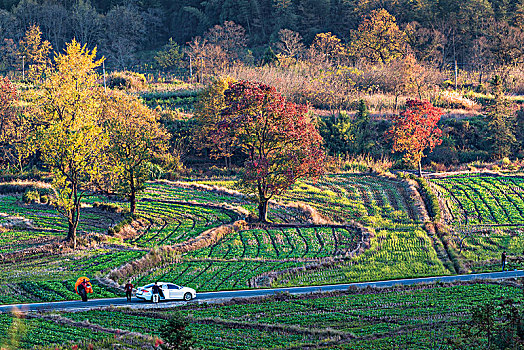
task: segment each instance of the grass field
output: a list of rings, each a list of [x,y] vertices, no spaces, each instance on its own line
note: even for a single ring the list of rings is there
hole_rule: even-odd
[[[108,245],[79,250],[75,252],[61,252],[56,245],[65,235],[67,228],[67,221],[50,205],[37,203],[29,204],[22,203],[22,194],[0,195],[0,209],[4,224],[9,223],[7,227],[0,230],[0,254],[6,254],[7,258],[2,260],[0,272],[0,303],[4,304],[77,299],[78,297],[73,291],[74,283],[78,277],[85,275],[92,277],[100,277],[111,270],[127,262],[141,257],[146,251],[123,246],[117,249]],[[92,202],[110,201],[102,196],[87,197],[81,212],[79,236],[89,233],[106,234],[109,227],[123,219],[121,214],[100,210],[92,207]],[[95,292],[98,297],[112,297],[123,294],[120,291],[94,283]],[[29,253],[9,259],[9,254],[29,249]],[[31,250],[47,244],[52,244],[48,250]]]

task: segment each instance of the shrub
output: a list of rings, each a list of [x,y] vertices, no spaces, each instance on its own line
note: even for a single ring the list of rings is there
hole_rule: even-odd
[[[27,204],[34,203],[39,203],[40,201],[40,195],[38,191],[34,190],[28,190],[23,194],[22,198],[23,202]]]
[[[187,350],[191,349],[192,345],[194,344],[193,335],[190,329],[188,329],[188,323],[184,317],[180,313],[175,313],[165,326],[161,329],[160,334],[162,338],[166,343],[161,345],[161,349],[178,350]]]
[[[149,179],[152,180],[158,180],[162,178],[164,176],[165,172],[163,168],[159,165],[154,163],[149,162],[146,164],[149,174]]]
[[[129,212],[128,208],[123,208],[118,205],[114,203],[95,202],[92,204],[94,208],[98,208],[98,209],[110,212],[119,213],[125,212]]]
[[[109,234],[114,234],[120,232],[124,226],[131,224],[135,218],[134,215],[130,215],[126,217],[121,221],[114,226],[109,228],[108,231]]]
[[[5,194],[22,193],[26,192],[30,190],[37,191],[42,195],[53,195],[53,190],[49,184],[43,182],[25,181],[13,181],[9,182],[0,183],[0,194]]]
[[[489,159],[489,154],[487,151],[481,150],[477,150],[467,151],[468,150],[464,151],[458,152],[458,159],[460,163],[469,163],[477,161],[485,161]]]
[[[120,72],[116,71],[110,74],[109,77],[108,86],[111,88],[136,91],[145,88],[147,82],[145,77],[143,74],[127,71]]]

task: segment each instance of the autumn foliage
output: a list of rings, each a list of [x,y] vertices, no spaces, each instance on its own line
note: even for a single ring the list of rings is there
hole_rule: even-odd
[[[108,171],[114,183],[112,187],[116,187],[119,193],[129,200],[131,213],[135,213],[137,192],[144,189],[145,182],[150,179],[147,167],[148,162],[167,151],[168,134],[158,121],[158,116],[146,106],[137,98],[121,92],[113,91],[105,100],[103,125],[109,139],[107,150]]]
[[[15,112],[14,106],[18,99],[18,95],[15,87],[7,77],[1,78],[0,76],[0,143],[7,142],[9,139],[9,134],[13,128],[13,119]]]
[[[242,81],[230,83],[228,89],[224,92],[225,104],[215,128],[216,142],[222,143],[226,140],[240,149],[247,157],[242,179],[240,184],[243,189],[257,196],[259,204],[259,221],[267,221],[267,203],[274,195],[278,195],[290,188],[299,178],[319,176],[323,171],[324,154],[321,137],[309,114],[306,106],[290,103],[272,87],[258,83]]]
[[[440,108],[436,108],[430,103],[426,101],[416,100],[408,100],[406,103],[407,108],[399,115],[393,116],[393,126],[388,132],[393,141],[393,152],[404,152],[404,161],[413,164],[418,164],[419,168],[419,175],[421,175],[421,160],[424,156],[423,152],[427,149],[431,152],[435,146],[440,145],[442,141],[441,139],[442,131],[436,126],[444,112]]]

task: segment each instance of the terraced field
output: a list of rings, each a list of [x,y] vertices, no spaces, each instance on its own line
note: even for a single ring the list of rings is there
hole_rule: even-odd
[[[53,206],[45,204],[26,204],[22,202],[21,195],[0,195],[0,213],[8,217],[16,217],[23,218],[30,223],[33,227],[41,232],[46,232],[51,236],[62,235],[67,229],[67,222],[65,218],[57,212]],[[106,233],[108,227],[115,224],[121,216],[119,215],[87,207],[82,209],[81,219],[78,229],[80,233],[91,232],[97,232]]]
[[[445,201],[445,209],[450,216],[450,221],[455,226],[490,225],[524,225],[524,178],[508,176],[455,176],[449,177],[432,179],[439,194]]]
[[[180,243],[197,236],[206,230],[213,227],[232,222],[238,218],[238,214],[224,209],[207,208],[202,206],[194,205],[187,205],[165,201],[160,199],[150,200],[143,200],[138,203],[138,215],[149,220],[150,224],[141,234],[130,241],[130,243],[145,247],[150,247]]]
[[[173,280],[200,290],[235,289],[266,285],[265,274],[272,271],[276,271],[299,267],[320,261],[326,257],[336,258],[349,257],[355,254],[362,244],[360,230],[346,227],[290,228],[281,227],[273,229],[257,229],[238,232],[227,236],[216,244],[206,248],[188,253],[182,263],[163,269],[158,269],[149,275],[143,276],[138,280],[138,284],[148,283],[157,280]]]
[[[301,183],[279,201],[302,201],[315,208],[326,218],[335,218],[342,226],[322,227],[288,227],[281,225],[271,228],[248,230],[228,235],[213,246],[185,254],[179,263],[156,269],[147,274],[142,274],[134,280],[139,284],[159,280],[170,280],[201,290],[235,289],[259,286],[324,284],[344,282],[448,274],[450,270],[444,266],[434,248],[435,243],[422,228],[420,217],[414,206],[406,183],[388,178],[370,176],[336,175],[325,178],[315,183],[307,182]],[[193,201],[199,203],[230,203],[254,211],[254,205],[240,195],[222,190],[203,191],[197,187],[189,188],[184,185],[166,182],[156,182],[148,189],[144,196],[165,203],[169,201]],[[375,228],[376,237],[364,242],[363,236],[350,223],[354,220]],[[293,214],[284,210],[272,217],[277,221],[286,222]],[[175,210],[165,220],[175,222],[182,215]],[[233,182],[205,183],[205,185],[218,185],[233,188]]]
[[[287,285],[327,284],[332,283],[447,274],[451,272],[441,260],[435,249],[438,240],[427,235],[422,226],[421,214],[416,211],[407,183],[392,178],[350,175],[330,175],[316,182],[301,182],[285,196],[278,199],[281,203],[271,205],[270,218],[276,223],[271,227],[255,228],[229,234],[211,246],[184,254],[177,263],[160,266],[133,278],[138,285],[162,279],[193,287],[201,291]],[[122,242],[115,241],[111,247],[47,257],[37,255],[15,264],[11,262],[0,275],[5,285],[0,286],[0,299],[3,303],[15,300],[47,300],[68,298],[72,295],[55,290],[56,283],[70,283],[79,274],[102,275],[108,271],[140,257],[153,247],[182,243],[211,228],[230,223],[240,218],[239,209],[256,213],[256,205],[243,194],[216,186],[232,186],[232,182],[224,181],[204,184],[157,182],[150,183],[138,202],[138,216],[147,223],[138,233]],[[16,196],[7,196],[2,205],[13,213],[31,219],[39,229],[53,233],[53,238],[63,234],[64,222],[51,207],[43,205],[23,205]],[[23,282],[51,283],[46,290],[55,291],[49,299],[28,292],[14,298],[6,296],[8,288],[15,289]],[[113,224],[118,214],[107,214],[107,218],[96,223],[89,215],[96,215],[95,209],[85,208],[83,229],[92,232],[100,232]],[[305,212],[285,203],[299,201],[305,203],[316,209],[324,218],[335,222],[327,226],[311,225]],[[47,239],[43,233],[36,232],[14,245],[10,243],[0,247],[5,252],[10,252]],[[354,225],[353,220],[373,228],[369,233]],[[11,233],[5,235],[5,242],[10,242]],[[106,197],[87,200],[106,201]]]
[[[79,297],[73,292],[74,282],[80,275],[99,276],[127,262],[141,257],[147,251],[123,246],[116,249],[106,245],[74,252],[60,251],[59,242],[65,235],[67,228],[67,222],[52,206],[45,204],[26,204],[21,201],[22,194],[0,195],[0,210],[3,221],[0,233],[0,258],[2,269],[0,269],[0,303],[5,304],[25,302],[53,301],[75,299]],[[115,224],[123,218],[121,214],[109,212],[88,206],[96,201],[108,201],[106,197],[94,196],[86,198],[86,207],[82,208],[79,230],[80,237],[87,233],[107,234],[109,227]],[[113,297],[122,294],[118,291],[95,283],[95,291],[98,297]],[[15,253],[25,250],[29,253],[19,255]],[[46,249],[38,249],[46,245],[50,246]]]
[[[524,268],[524,178],[511,176],[492,176],[480,175],[478,176],[456,176],[432,179],[433,186],[439,197],[445,220],[453,228],[454,242],[457,249],[468,265],[475,271],[488,271],[501,269],[499,262],[502,251],[506,251],[511,257],[509,261],[509,268]]]
[[[321,214],[338,222],[361,221],[366,221],[368,217],[375,216],[390,220],[395,223],[406,223],[419,222],[421,219],[415,209],[406,183],[385,177],[348,174],[349,175],[329,175],[324,177],[316,182],[300,182],[294,189],[283,196],[282,200],[299,201],[306,203],[316,208]]]
[[[55,301],[77,299],[78,297],[73,291],[74,283],[78,277],[85,275],[92,277],[102,276],[112,269],[120,266],[128,261],[137,259],[144,255],[146,251],[134,250],[113,250],[109,248],[101,248],[88,251],[49,256],[44,254],[35,255],[9,262],[3,262],[0,271],[0,303],[5,304],[46,301]],[[114,297],[122,294],[121,290],[116,290],[94,282],[95,288],[95,296],[100,297]]]

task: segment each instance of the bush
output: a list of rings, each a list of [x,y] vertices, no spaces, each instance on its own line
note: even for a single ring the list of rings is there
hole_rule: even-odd
[[[165,327],[162,328],[160,334],[162,338],[166,343],[161,345],[161,349],[178,350],[189,350],[194,343],[192,331],[188,329],[188,323],[182,315],[178,313],[174,313],[172,317],[167,323]]]
[[[127,71],[119,72],[115,71],[109,75],[108,86],[111,88],[126,90],[131,90],[135,91],[140,90],[145,88],[147,81],[144,75],[138,73]]]
[[[479,150],[467,151],[468,150],[464,151],[458,152],[458,156],[460,164],[461,163],[469,163],[477,161],[487,161],[490,157],[488,152],[483,150]]]
[[[164,169],[160,166],[160,165],[149,162],[146,164],[148,169],[149,175],[149,179],[152,180],[157,180],[162,179],[165,173]]]
[[[128,208],[123,208],[118,205],[114,203],[95,202],[92,204],[94,208],[98,208],[98,209],[110,212],[119,213],[125,212],[129,212]]]
[[[452,90],[444,90],[439,96],[437,101],[435,101],[435,106],[443,108],[452,109],[480,110],[480,106],[474,101],[462,95],[462,93]]]
[[[23,194],[22,198],[23,202],[27,204],[34,203],[39,203],[40,201],[40,195],[38,191],[34,190],[28,190]]]
[[[123,227],[132,223],[135,218],[135,216],[133,215],[128,215],[121,221],[114,226],[109,228],[108,231],[109,234],[115,234],[121,231]]]

